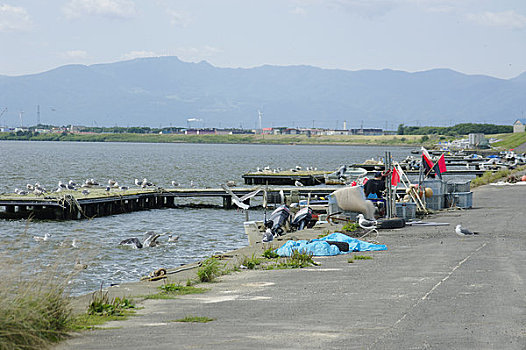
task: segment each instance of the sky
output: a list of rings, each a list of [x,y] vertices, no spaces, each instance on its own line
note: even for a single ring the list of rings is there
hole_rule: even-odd
[[[177,56],[183,61],[194,62],[205,60],[217,67],[252,67],[264,65],[303,65],[350,70],[375,69],[392,69],[412,72],[440,68],[448,68],[467,74],[480,74],[509,79],[526,71],[526,0],[154,0],[0,0],[0,75],[15,76],[42,72],[67,64],[89,64],[116,62],[140,57]]]

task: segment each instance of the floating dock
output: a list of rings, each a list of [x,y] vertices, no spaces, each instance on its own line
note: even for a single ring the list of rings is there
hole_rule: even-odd
[[[164,189],[160,188],[152,189],[130,189],[125,191],[113,190],[108,193],[102,188],[91,188],[89,195],[83,195],[78,191],[65,191],[38,196],[30,194],[26,195],[4,194],[0,195],[0,219],[19,219],[28,218],[58,220],[79,220],[143,210],[166,208],[177,207],[176,198],[222,198],[224,208],[228,209],[237,208],[232,202],[232,197],[221,188],[186,188]],[[267,193],[268,203],[279,203],[281,190],[287,196],[294,194],[299,197],[316,196],[326,196],[340,187],[283,187],[281,188],[268,188]],[[254,188],[235,188],[230,188],[234,194],[240,197],[253,191]],[[261,197],[265,191],[261,191],[256,195]]]

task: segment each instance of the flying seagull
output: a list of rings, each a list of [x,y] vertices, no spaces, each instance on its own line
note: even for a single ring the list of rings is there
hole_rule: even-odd
[[[256,188],[255,190],[250,192],[246,194],[241,197],[239,197],[234,193],[232,191],[227,185],[221,183],[221,187],[232,197],[232,202],[238,206],[240,208],[246,210],[250,207],[248,204],[244,203],[244,201],[251,198],[255,196],[261,191],[261,187]]]
[[[479,233],[477,232],[471,231],[465,228],[461,228],[463,227],[459,224],[458,224],[455,229],[455,232],[460,236],[465,236],[476,235]]]

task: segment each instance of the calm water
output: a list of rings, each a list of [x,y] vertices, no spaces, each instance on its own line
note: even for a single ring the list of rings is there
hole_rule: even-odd
[[[147,178],[160,186],[169,187],[172,179],[184,186],[192,182],[199,187],[215,187],[229,180],[242,184],[241,174],[265,166],[287,169],[296,166],[314,166],[320,169],[335,170],[342,164],[349,164],[383,156],[388,149],[397,161],[409,155],[410,149],[401,147],[264,145],[158,144],[110,143],[87,143],[0,141],[0,167],[2,171],[0,181],[0,192],[12,192],[15,187],[23,188],[28,183],[40,182],[46,189],[56,187],[59,180],[81,182],[91,177],[104,184],[111,178],[125,185],[132,185],[135,178]],[[224,252],[246,245],[247,241],[243,227],[245,214],[236,210],[180,208],[145,211],[79,221],[18,221],[0,220],[0,231],[5,239],[0,251],[3,256],[16,256],[26,263],[42,267],[57,259],[72,266],[76,257],[89,266],[78,275],[72,283],[72,293],[77,294],[92,291],[103,285],[128,281],[133,281],[155,269],[162,267],[168,268],[195,261],[217,252]],[[169,231],[180,236],[178,243],[166,243],[154,248],[134,249],[117,245],[122,239],[141,236],[147,229],[160,233]],[[46,232],[53,236],[46,242],[34,242],[33,235],[43,236]],[[250,211],[251,219],[263,219],[262,211]],[[74,238],[78,244],[76,249],[69,245]],[[175,200],[182,204],[196,200]],[[212,204],[221,204],[212,200],[202,200]]]

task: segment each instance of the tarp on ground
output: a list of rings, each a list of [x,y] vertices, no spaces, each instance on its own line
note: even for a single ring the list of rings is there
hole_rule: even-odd
[[[305,252],[314,256],[330,256],[349,253],[350,252],[377,251],[387,250],[387,246],[383,245],[375,244],[363,241],[353,238],[341,233],[336,232],[325,237],[308,241],[306,240],[293,241],[289,240],[282,246],[275,251],[280,256],[291,256],[294,250],[297,250],[301,252]],[[332,245],[326,242],[328,241],[345,242],[349,244],[349,252],[343,252],[335,245]]]

